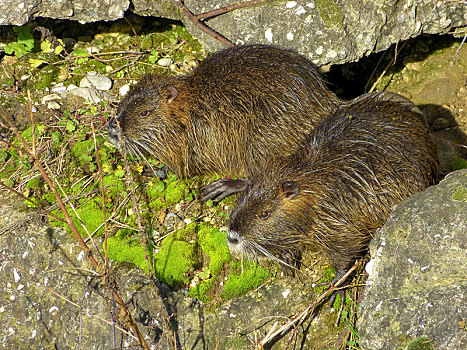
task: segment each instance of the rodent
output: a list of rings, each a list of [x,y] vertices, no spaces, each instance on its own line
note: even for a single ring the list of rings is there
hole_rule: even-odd
[[[243,178],[272,159],[290,154],[297,149],[317,124],[331,113],[340,102],[339,98],[328,89],[317,67],[308,59],[294,51],[267,45],[245,45],[224,49],[207,58],[190,74],[178,77],[156,74],[145,75],[129,92],[119,105],[116,118],[108,124],[108,132],[111,142],[136,155],[154,155],[180,177],[188,177],[200,174],[217,173],[225,177],[234,176]]]
[[[360,256],[364,255],[376,229],[382,226],[390,214],[392,207],[417,192],[438,181],[439,167],[436,148],[428,129],[418,115],[402,104],[382,99],[376,95],[372,94],[340,106],[337,111],[316,128],[302,148],[293,155],[268,165],[249,179],[245,191],[241,194],[228,222],[227,236],[229,248],[233,254],[252,258],[267,257],[280,263],[287,274],[299,268],[302,251],[311,247],[326,254],[337,271],[333,283],[339,280]]]

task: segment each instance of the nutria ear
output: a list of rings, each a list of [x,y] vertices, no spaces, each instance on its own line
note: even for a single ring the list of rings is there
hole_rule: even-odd
[[[165,98],[167,99],[167,103],[169,104],[173,102],[173,101],[178,95],[179,94],[176,88],[171,84],[168,84],[164,87],[165,91]]]
[[[285,197],[289,199],[292,199],[297,196],[300,191],[299,187],[298,186],[295,182],[291,181],[284,181],[281,185],[282,191]]]

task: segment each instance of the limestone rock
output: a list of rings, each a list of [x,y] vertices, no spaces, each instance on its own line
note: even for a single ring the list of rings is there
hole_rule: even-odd
[[[393,0],[370,1],[356,0],[297,0],[295,1],[266,1],[257,6],[240,9],[204,20],[207,25],[236,44],[253,43],[269,43],[294,49],[306,55],[320,65],[351,62],[371,53],[385,50],[393,44],[425,33],[432,34],[443,34],[455,31],[467,24],[467,19],[464,2],[458,1],[415,0],[410,2]],[[21,25],[38,17],[76,20],[82,23],[115,20],[123,17],[124,12],[130,8],[130,0],[115,0],[97,1],[83,0],[69,1],[11,0],[0,3],[0,25]],[[132,0],[131,9],[135,14],[182,20],[192,34],[199,39],[203,46],[211,52],[224,47],[220,42],[200,30],[169,0],[150,1],[146,0]],[[233,4],[233,0],[185,0],[185,5],[196,14]]]
[[[370,53],[384,50],[394,43],[426,33],[433,34],[446,33],[467,23],[465,4],[449,1],[415,0],[410,2],[391,0],[375,1],[350,0],[344,1],[304,0],[278,1],[266,2],[259,6],[240,9],[206,20],[207,25],[236,44],[253,43],[268,43],[292,48],[308,56],[319,65],[341,63],[354,61]],[[223,45],[197,28],[187,18],[181,18],[189,31],[210,51],[218,50]],[[208,0],[187,0],[183,2],[191,11],[196,14],[231,4],[232,0],[219,0],[214,3]]]
[[[9,0],[0,2],[0,25],[22,25],[31,20],[37,17],[47,17],[59,19],[70,19],[85,23],[103,20],[115,20],[123,17],[124,12],[129,8],[130,0],[107,0],[103,1],[81,0],[67,1],[69,0]]]
[[[363,299],[359,307],[358,331],[360,338],[360,345],[365,349],[394,349],[405,348],[408,342],[420,337],[425,337],[433,340],[434,349],[453,349],[467,348],[467,339],[462,325],[467,318],[467,283],[466,279],[467,261],[467,168],[450,174],[439,184],[413,196],[396,207],[386,224],[376,234],[370,245],[370,250],[372,259],[369,264],[369,276]]]

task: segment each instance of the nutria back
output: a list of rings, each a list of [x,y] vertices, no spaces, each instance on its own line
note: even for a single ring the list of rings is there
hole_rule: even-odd
[[[288,155],[295,151],[319,122],[329,115],[340,101],[326,86],[316,66],[309,60],[293,51],[265,45],[248,45],[229,48],[218,52],[203,61],[192,73],[185,76],[173,77],[165,75],[151,74],[144,76],[120,103],[116,119],[109,124],[109,135],[113,143],[123,145],[130,152],[139,155],[151,154],[162,161],[180,177],[215,172],[225,175],[245,176],[262,167],[266,160]]]
[[[234,252],[253,257],[266,256],[280,262],[285,267],[297,266],[303,250],[310,246],[320,249],[329,257],[339,277],[364,253],[376,229],[383,225],[393,206],[438,180],[438,161],[435,146],[426,127],[417,114],[395,102],[380,100],[373,95],[343,106],[316,128],[304,148],[285,160],[269,165],[260,172],[252,176],[245,192],[241,195],[229,221],[228,228],[229,247]]]

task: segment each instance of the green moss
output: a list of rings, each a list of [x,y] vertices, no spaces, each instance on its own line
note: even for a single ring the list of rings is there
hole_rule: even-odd
[[[226,233],[220,232],[217,228],[213,229],[208,227],[204,227],[199,230],[198,235],[199,243],[202,250],[209,258],[209,269],[212,275],[214,276],[218,275],[223,268],[225,263],[231,260],[231,258],[227,243],[227,237]]]
[[[344,21],[344,16],[339,6],[336,2],[336,0],[316,0],[317,9],[318,9],[320,17],[324,23],[327,28],[335,28],[343,30],[344,28],[343,19]]]
[[[58,80],[58,76],[60,72],[59,68],[56,67],[51,65],[49,65],[44,68],[40,70],[37,71],[35,88],[38,89],[43,89],[51,86],[53,82]]]
[[[152,200],[161,198],[164,195],[165,191],[165,185],[163,181],[157,180],[155,181],[151,181],[148,185],[146,192],[150,200],[151,198]]]
[[[104,188],[105,188],[110,191],[114,194],[118,193],[124,196],[126,191],[125,192],[126,187],[122,179],[118,177],[113,174],[108,174],[110,175],[103,176],[103,182]]]
[[[179,238],[182,233],[178,232],[166,238],[162,243],[160,251],[154,256],[154,267],[157,277],[172,287],[179,284],[187,285],[189,283],[188,272],[194,271],[196,247],[192,244]],[[182,231],[187,232],[184,230],[179,230]]]
[[[195,297],[201,301],[207,303],[210,301],[208,296],[209,292],[210,291],[214,281],[214,279],[212,278],[208,280],[202,281],[197,285],[191,288],[190,289],[188,295],[191,297]]]
[[[407,347],[407,350],[433,350],[433,343],[432,339],[425,337],[420,337],[410,342]]]
[[[35,177],[31,179],[30,179],[27,184],[26,187],[29,189],[38,189],[40,187],[41,183],[41,181],[39,177]]]
[[[246,339],[238,338],[234,339],[229,339],[226,344],[226,348],[234,350],[235,349],[247,349],[251,348],[251,342]]]
[[[231,273],[225,285],[222,295],[222,299],[226,300],[243,295],[250,290],[258,287],[268,278],[272,276],[270,270],[263,268],[258,264],[250,261],[244,261],[242,262],[235,262],[231,264]],[[243,268],[243,274],[242,271],[242,266]]]
[[[452,196],[452,200],[467,202],[467,189],[465,186],[461,185],[459,186],[458,186]]]
[[[88,231],[90,235],[100,226],[104,223],[104,216],[102,208],[102,200],[99,198],[94,198],[87,201],[81,205],[77,205],[77,209],[76,210]],[[69,208],[68,207],[68,211],[79,233],[83,237],[87,237],[86,231],[81,223],[78,219],[74,211]],[[51,220],[51,224],[58,226],[67,226],[66,224],[57,221]],[[55,209],[55,214],[62,218],[65,218],[60,209]],[[98,235],[103,233],[103,226],[94,234]]]
[[[165,197],[167,206],[170,206],[181,201],[185,197],[185,193],[188,189],[186,185],[183,182],[179,181],[172,181],[174,182],[169,182],[167,185]]]
[[[85,166],[85,165],[89,166],[89,171],[92,172],[96,170],[97,166],[92,161],[93,157],[90,155],[94,153],[94,143],[92,139],[87,140],[78,142],[71,147],[71,152],[74,158],[79,162],[80,166]]]
[[[467,160],[463,158],[460,158],[454,161],[450,164],[450,168],[454,171],[462,169],[467,168]]]
[[[107,242],[108,254],[109,258],[119,261],[124,262],[132,263],[136,265],[142,269],[148,271],[147,264],[145,257],[145,253],[143,248],[138,240],[134,240],[130,242],[126,235],[121,234],[114,237],[108,238]]]

